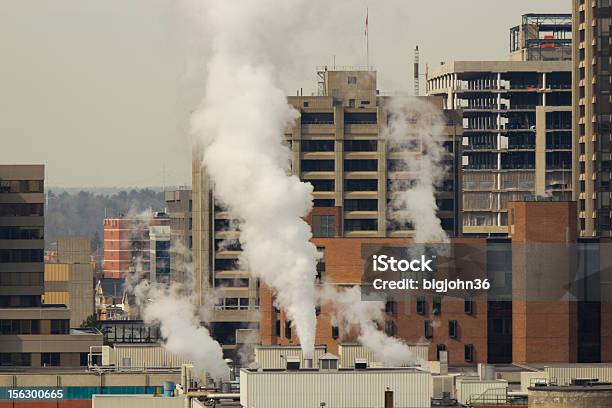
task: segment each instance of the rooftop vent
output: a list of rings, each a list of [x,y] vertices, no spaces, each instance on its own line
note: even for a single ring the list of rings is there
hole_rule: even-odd
[[[356,358],[355,361],[355,367],[353,367],[357,370],[363,370],[367,369],[368,364],[366,359]]]
[[[286,369],[289,370],[299,370],[300,368],[300,358],[297,356],[287,356],[286,359]]]

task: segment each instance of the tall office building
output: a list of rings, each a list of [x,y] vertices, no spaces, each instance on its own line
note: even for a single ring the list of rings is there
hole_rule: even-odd
[[[43,305],[42,300],[44,289],[44,165],[0,165],[0,366],[72,366],[87,365],[87,356],[90,345],[102,345],[102,335],[97,330],[81,331],[70,328],[70,309],[63,304]]]
[[[578,201],[580,234],[586,237],[593,236],[612,237],[612,104],[611,53],[612,45],[610,34],[612,23],[612,3],[608,0],[572,0],[573,39],[573,131],[574,183],[576,187],[574,191],[574,200]]]
[[[410,226],[394,224],[388,220],[387,207],[390,200],[399,190],[407,189],[415,175],[397,165],[402,154],[390,150],[381,136],[386,129],[388,118],[387,97],[380,96],[376,84],[376,73],[372,71],[322,68],[319,73],[319,91],[317,96],[289,96],[288,101],[302,116],[284,133],[292,154],[291,172],[314,186],[314,207],[307,220],[311,223],[314,237],[410,237],[415,234]],[[215,202],[213,184],[202,169],[200,151],[195,148],[193,158],[193,254],[197,288],[202,291],[209,286],[216,288],[221,295],[213,320],[212,330],[222,342],[233,342],[233,329],[259,323],[259,283],[250,277],[248,271],[240,270],[237,261],[240,254],[239,234],[233,222],[232,214]],[[442,164],[448,169],[444,182],[436,196],[442,228],[451,236],[460,234],[460,165],[462,128],[459,113],[452,111],[444,111],[443,139],[446,153]],[[442,112],[442,97],[421,97],[421,100],[433,105]]]
[[[429,95],[441,95],[445,97],[445,107],[462,111],[464,131],[463,146],[463,233],[467,235],[506,235],[508,231],[507,203],[532,195],[551,196],[560,200],[571,199],[572,188],[571,117],[571,62],[567,60],[570,26],[569,15],[530,15],[523,16],[523,24],[510,30],[511,61],[457,61],[427,69],[427,91]]]

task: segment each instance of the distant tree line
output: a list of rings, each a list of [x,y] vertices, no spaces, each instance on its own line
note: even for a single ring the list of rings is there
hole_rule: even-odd
[[[51,189],[48,193],[47,205],[45,211],[45,240],[47,247],[61,236],[80,235],[89,237],[92,242],[92,247],[94,251],[102,246],[103,228],[103,221],[105,217],[116,217],[122,214],[127,214],[130,210],[139,211],[150,208],[154,211],[164,211],[165,205],[163,192],[147,189],[132,189],[128,191],[121,191],[111,194],[104,194],[88,191],[70,192],[64,191],[60,193],[55,193]]]

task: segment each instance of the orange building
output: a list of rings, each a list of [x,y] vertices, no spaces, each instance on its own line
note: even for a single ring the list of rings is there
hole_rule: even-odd
[[[146,273],[149,269],[150,264],[149,259],[150,242],[149,241],[149,226],[169,226],[169,219],[165,213],[156,213],[153,219],[149,221],[137,218],[108,218],[104,219],[104,278],[116,278],[120,279],[124,277],[126,272],[134,269],[138,263],[142,263],[142,270]]]

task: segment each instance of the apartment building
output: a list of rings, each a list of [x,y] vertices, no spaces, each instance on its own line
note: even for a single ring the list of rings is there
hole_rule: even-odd
[[[46,305],[41,303],[44,289],[44,165],[0,165],[0,366],[29,366],[33,367],[56,366],[72,366],[87,365],[87,356],[90,345],[102,345],[102,334],[95,330],[79,330],[70,328],[70,309],[63,305]]]
[[[572,194],[571,99],[571,62],[567,60],[568,31],[571,27],[568,16],[553,15],[554,20],[547,25],[545,15],[526,15],[522,26],[511,29],[511,61],[456,61],[427,69],[427,91],[429,95],[445,96],[445,107],[463,111],[463,155],[462,159],[463,185],[463,233],[469,235],[505,235],[508,231],[507,203],[533,194],[551,196],[559,200],[569,200]]]
[[[572,0],[573,37],[574,35],[572,72],[573,80],[573,131],[574,183],[574,200],[578,201],[580,234],[585,237],[598,236],[607,237],[612,236],[612,209],[611,205],[612,183],[612,98],[611,53],[612,45],[610,34],[612,23],[612,3],[608,0]]]
[[[284,134],[292,153],[291,173],[314,186],[314,208],[307,218],[311,223],[314,237],[362,238],[371,237],[409,237],[414,235],[413,227],[390,222],[387,215],[387,207],[390,199],[402,189],[407,189],[415,175],[396,166],[399,157],[397,152],[390,152],[382,135],[387,125],[388,118],[387,97],[378,94],[375,71],[335,69],[329,67],[319,69],[319,95],[307,96],[300,95],[288,97],[288,102],[302,115]],[[236,261],[240,255],[239,235],[231,214],[214,200],[214,186],[202,169],[200,151],[196,148],[193,155],[193,254],[196,288],[201,291],[210,286],[218,289],[221,296],[213,321],[212,330],[224,343],[234,341],[234,330],[259,324],[259,282],[250,278],[248,271],[238,270]],[[448,169],[446,177],[436,196],[442,228],[452,237],[460,233],[460,168],[462,126],[459,115],[453,111],[442,111],[442,97],[423,97],[420,99],[439,108],[447,122],[443,125],[445,154],[443,165]],[[227,336],[219,334],[216,329],[224,332]]]

